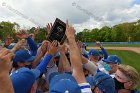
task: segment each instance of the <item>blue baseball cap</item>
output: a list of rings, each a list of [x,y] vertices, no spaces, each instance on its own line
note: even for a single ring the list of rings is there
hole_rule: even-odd
[[[14,45],[10,45],[6,48],[11,49],[15,46]]]
[[[54,75],[51,76],[50,85],[50,92],[48,93],[65,93],[67,90],[67,93],[81,93],[80,87],[78,85],[76,81],[72,75],[71,74],[63,73],[64,74],[56,73],[51,73]]]
[[[92,76],[86,77],[87,82],[91,85],[95,87],[97,87],[104,93],[116,93],[115,88],[115,84],[113,78],[107,74],[103,72],[98,72],[98,74],[97,72],[95,76]]]
[[[28,52],[30,51],[23,49],[25,50],[20,50],[16,51],[15,56],[13,60],[14,64],[15,63],[19,62],[17,61],[22,62],[26,62],[24,61],[28,62],[32,62],[35,58],[35,56],[33,56]]]
[[[116,55],[112,55],[108,56],[108,58],[103,60],[105,62],[111,63],[109,62],[115,63],[119,63],[120,64],[121,63],[121,59]]]
[[[90,49],[89,51],[89,55],[91,55],[97,57],[99,56],[99,51],[96,49]]]
[[[11,49],[16,45],[16,43],[12,43],[6,48]]]
[[[82,54],[85,58],[89,59],[89,57],[87,53],[83,54]]]
[[[11,73],[10,77],[12,82],[13,86],[15,92],[13,93],[28,93],[36,79],[38,79],[38,78],[40,75],[40,71],[37,69],[33,69],[31,70],[27,68],[23,67],[24,68],[21,68]]]

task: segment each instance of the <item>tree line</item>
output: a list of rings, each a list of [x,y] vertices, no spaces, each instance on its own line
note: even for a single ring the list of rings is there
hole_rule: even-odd
[[[127,22],[116,25],[111,27],[105,26],[99,29],[100,28],[95,28],[91,30],[88,29],[84,29],[83,31],[76,34],[76,38],[81,41],[86,42],[93,42],[97,41],[106,42],[127,42],[132,41],[130,42],[136,41],[140,41],[140,18],[138,21],[134,22]],[[15,23],[10,22],[6,22],[2,21],[1,23],[0,21],[0,40],[2,41],[6,40],[4,39],[9,36],[13,38],[14,41],[17,41],[18,39],[15,35],[14,33],[18,31],[20,29],[20,25],[14,22]],[[38,42],[40,42],[45,39],[46,39],[46,33],[47,35],[46,27],[42,27],[39,32],[36,38],[37,43]],[[31,32],[32,34],[35,29],[35,27],[32,27],[27,30],[30,35]]]
[[[93,30],[85,29],[81,32],[77,33],[77,35],[76,35],[78,39],[84,42],[93,42],[97,41],[108,42],[127,42],[140,41],[140,20],[136,21],[138,22],[127,22],[116,25],[112,27],[105,26],[99,29],[97,28],[91,29]]]
[[[17,32],[20,30],[20,25],[14,22],[14,23],[7,21],[9,22],[5,22],[4,21],[0,22],[0,40],[3,41],[8,38],[11,37],[15,43],[16,42],[18,41],[18,39],[15,34]],[[37,42],[41,42],[42,40],[46,39],[46,36],[47,32],[45,27],[41,27],[43,28],[40,28],[40,30],[38,34],[35,39]],[[34,33],[35,27],[30,27],[32,28],[28,28],[27,31],[29,34]]]

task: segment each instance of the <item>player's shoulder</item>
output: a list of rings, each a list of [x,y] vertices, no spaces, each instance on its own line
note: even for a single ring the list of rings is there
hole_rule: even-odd
[[[136,90],[132,90],[131,93],[140,93],[140,91]]]

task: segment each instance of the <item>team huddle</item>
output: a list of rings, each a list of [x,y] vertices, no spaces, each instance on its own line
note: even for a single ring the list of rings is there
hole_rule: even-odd
[[[115,54],[113,55],[109,55],[106,50],[100,42],[96,42],[96,45],[100,47],[100,50],[94,49],[86,50],[86,44],[82,42],[75,39],[75,28],[68,24],[68,21],[66,21],[66,29],[65,33],[67,38],[62,45],[56,39],[51,42],[44,40],[40,45],[36,44],[35,39],[36,34],[29,35],[26,30],[21,30],[15,34],[20,39],[15,45],[3,46],[0,47],[0,93],[140,93],[136,88],[139,81],[139,74],[136,69],[131,66],[123,64],[119,56]],[[49,34],[52,26],[48,23],[47,28]]]

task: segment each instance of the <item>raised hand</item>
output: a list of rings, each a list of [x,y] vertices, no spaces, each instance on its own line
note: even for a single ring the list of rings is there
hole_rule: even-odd
[[[11,80],[9,74],[10,71],[12,67],[12,62],[11,61],[14,56],[14,53],[13,53],[9,50],[5,48],[4,48],[0,50],[0,89],[1,89],[0,93],[14,93],[14,91]]]
[[[53,56],[55,55],[57,51],[58,42],[59,41],[55,40],[53,42],[49,44],[49,48],[48,52]]]
[[[52,28],[52,23],[48,23],[46,26],[47,33],[49,34]]]
[[[28,38],[28,34],[26,30],[20,30],[20,31],[16,33],[16,36],[21,39],[23,39]]]
[[[73,75],[78,84],[85,83],[86,82],[85,77],[83,71],[82,64],[81,61],[82,63],[81,56],[81,55],[76,42],[75,39],[75,31],[74,27],[70,26],[69,27],[68,21],[67,19],[66,26],[66,35],[69,42],[70,50],[70,61],[73,68]]]
[[[19,40],[21,41],[18,41],[12,49],[11,51],[13,52],[17,52],[15,51],[19,49],[23,46],[23,40]]]
[[[34,33],[29,34],[29,36],[31,36],[33,40],[35,39],[38,34],[40,30],[40,27],[36,27],[38,28],[35,28]]]
[[[74,27],[73,27],[68,24],[68,19],[66,22],[66,32],[65,33],[69,41],[69,39],[71,39],[75,38],[74,35],[75,35],[75,31]]]
[[[66,53],[68,48],[66,44],[65,43],[62,45],[59,44],[58,51],[60,51],[62,53]]]
[[[42,43],[41,47],[41,51],[43,54],[47,52],[49,46],[49,42],[46,40],[45,39]]]
[[[9,50],[5,48],[4,48],[0,50],[0,73],[6,72],[10,73],[9,72],[12,66],[12,61],[11,63],[13,56],[14,58],[14,53]]]
[[[37,35],[39,32],[40,31],[40,27],[36,27],[38,28],[35,28],[34,33],[34,35]]]
[[[102,47],[102,43],[98,41],[96,43],[97,46]]]

